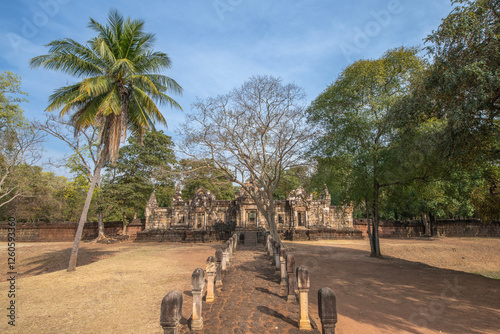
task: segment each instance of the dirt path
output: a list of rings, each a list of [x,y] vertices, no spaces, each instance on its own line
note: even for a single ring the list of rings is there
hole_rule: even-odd
[[[204,329],[200,332],[190,332],[184,323],[181,333],[219,333],[223,334],[238,333],[294,333],[299,334],[303,332],[298,329],[299,308],[297,303],[287,303],[285,294],[280,291],[279,277],[275,275],[275,269],[266,255],[260,247],[239,247],[233,258],[233,262],[224,278],[222,287],[218,289],[214,303],[210,304],[204,303],[203,307]],[[317,325],[313,324],[316,329],[308,333],[321,333],[317,329]]]

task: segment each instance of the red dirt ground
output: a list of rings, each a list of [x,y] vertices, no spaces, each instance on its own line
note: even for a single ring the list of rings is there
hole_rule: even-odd
[[[381,239],[382,259],[370,258],[368,241],[342,241],[290,242],[285,244],[296,257],[296,265],[307,265],[311,274],[310,309],[313,320],[320,325],[317,313],[317,291],[322,287],[327,286],[333,289],[337,296],[339,320],[336,333],[500,333],[500,280],[486,277],[500,277],[500,239],[449,238],[445,239]],[[176,264],[190,266],[181,270],[186,273],[186,279],[180,279],[183,285],[180,291],[189,290],[189,273],[197,266],[204,267],[204,259],[213,253],[217,245],[191,245],[179,252],[175,251],[175,244],[165,249],[165,244],[135,244],[131,242],[110,245],[83,243],[80,251],[78,265],[82,267],[121,254],[131,254],[119,261],[123,269],[120,275],[127,275],[127,260],[139,251],[147,250],[147,256],[154,258],[155,248],[159,254],[173,254]],[[19,243],[17,268],[21,284],[29,276],[40,276],[66,268],[72,243]],[[156,312],[157,306],[153,305],[153,314],[147,322],[149,328],[157,328],[161,333]],[[5,274],[6,248],[1,245],[0,262]],[[189,318],[190,300],[186,297],[183,310]],[[85,270],[76,271],[81,275],[90,270],[89,276],[96,266]],[[53,273],[50,280],[66,276]],[[140,332],[140,328],[126,327],[133,332]],[[160,298],[155,297],[154,302],[159,304]]]

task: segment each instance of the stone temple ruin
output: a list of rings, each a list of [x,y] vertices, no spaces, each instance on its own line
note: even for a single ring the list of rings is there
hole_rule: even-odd
[[[172,202],[172,207],[159,207],[153,192],[148,202],[145,211],[146,219],[145,232],[149,231],[182,230],[196,231],[211,230],[216,223],[236,224],[236,229],[241,231],[263,229],[268,231],[267,222],[248,193],[242,189],[236,195],[234,200],[217,200],[213,193],[201,187],[190,200],[184,201],[181,196],[180,188],[178,186]],[[280,231],[298,230],[318,230],[353,231],[353,206],[331,206],[331,197],[326,187],[319,199],[314,200],[312,194],[308,194],[303,188],[300,187],[290,192],[286,200],[277,200],[275,220]]]

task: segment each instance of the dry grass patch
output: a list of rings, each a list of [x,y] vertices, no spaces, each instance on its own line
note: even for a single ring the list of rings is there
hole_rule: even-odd
[[[10,328],[5,320],[0,323],[0,332],[25,333],[162,333],[159,321],[161,300],[168,291],[177,290],[182,293],[190,289],[190,277],[193,270],[198,267],[204,267],[206,258],[214,253],[216,245],[159,244],[139,244],[125,243],[127,244],[91,246],[107,252],[104,259],[78,267],[76,271],[71,273],[62,270],[40,275],[19,278],[16,283],[16,303],[17,309],[16,328]],[[51,254],[57,259],[60,250],[49,251],[50,246],[38,244],[18,244],[18,253],[22,254],[23,248],[38,247],[46,251],[41,257]],[[184,314],[190,314],[190,297],[184,293]],[[25,257],[18,267],[29,270],[29,265],[33,261]],[[0,291],[4,292],[8,291],[8,282],[0,282]],[[2,305],[7,305],[7,293],[2,293]],[[62,245],[54,245],[56,249]],[[42,261],[50,261],[50,257]],[[0,261],[7,261],[1,257]],[[67,264],[68,258],[63,263]]]

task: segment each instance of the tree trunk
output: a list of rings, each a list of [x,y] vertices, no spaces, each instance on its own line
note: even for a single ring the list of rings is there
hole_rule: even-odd
[[[94,241],[94,242],[105,239],[105,233],[103,219],[102,198],[101,185],[101,183],[99,179],[96,186],[100,189],[99,190],[97,199],[98,201],[98,210],[97,214],[98,230],[98,235]]]
[[[274,217],[275,219],[275,208],[274,201],[271,196],[268,205],[264,205],[254,198],[254,200],[259,210],[265,218],[267,222],[269,227],[269,231],[271,235],[275,241],[281,243],[281,242],[277,229],[276,223]]]
[[[430,225],[425,212],[422,212],[422,221],[424,228],[424,235],[426,236],[430,236],[431,234],[430,229]]]
[[[373,225],[372,226],[372,240],[371,257],[376,257],[381,258],[382,256],[380,251],[379,238],[378,230],[379,224],[378,211],[379,213],[379,184],[375,179],[374,184],[374,194],[372,210]]]
[[[270,200],[269,198],[268,214],[269,216],[268,223],[270,227],[270,232],[275,241],[281,244],[281,240],[277,230],[277,224],[276,226],[275,216],[276,210],[274,200],[272,196],[272,192],[270,192],[269,195]]]
[[[94,174],[90,184],[85,203],[82,212],[78,225],[72,250],[67,271],[72,271],[76,270],[77,257],[80,243],[81,239],[83,233],[84,225],[87,219],[88,210],[89,210],[94,190],[96,185],[99,181],[100,177],[100,173],[103,165],[103,160],[101,156],[94,171]]]
[[[371,222],[370,220],[374,218],[370,218],[370,216],[373,217],[373,215],[370,215],[369,212],[370,211],[369,208],[368,198],[365,197],[366,219],[367,217],[367,232],[370,243],[370,248],[372,251],[372,253],[374,248],[373,243],[372,234],[370,228],[371,230]]]
[[[429,214],[429,236],[432,237],[433,235],[433,226],[435,222],[435,218],[434,214],[430,213]]]
[[[122,215],[123,219],[123,235],[126,235],[127,233],[127,225],[126,214],[124,211]]]
[[[99,240],[105,239],[106,238],[105,235],[103,219],[103,214],[102,210],[99,210],[97,214],[98,216],[98,235],[96,241]]]

